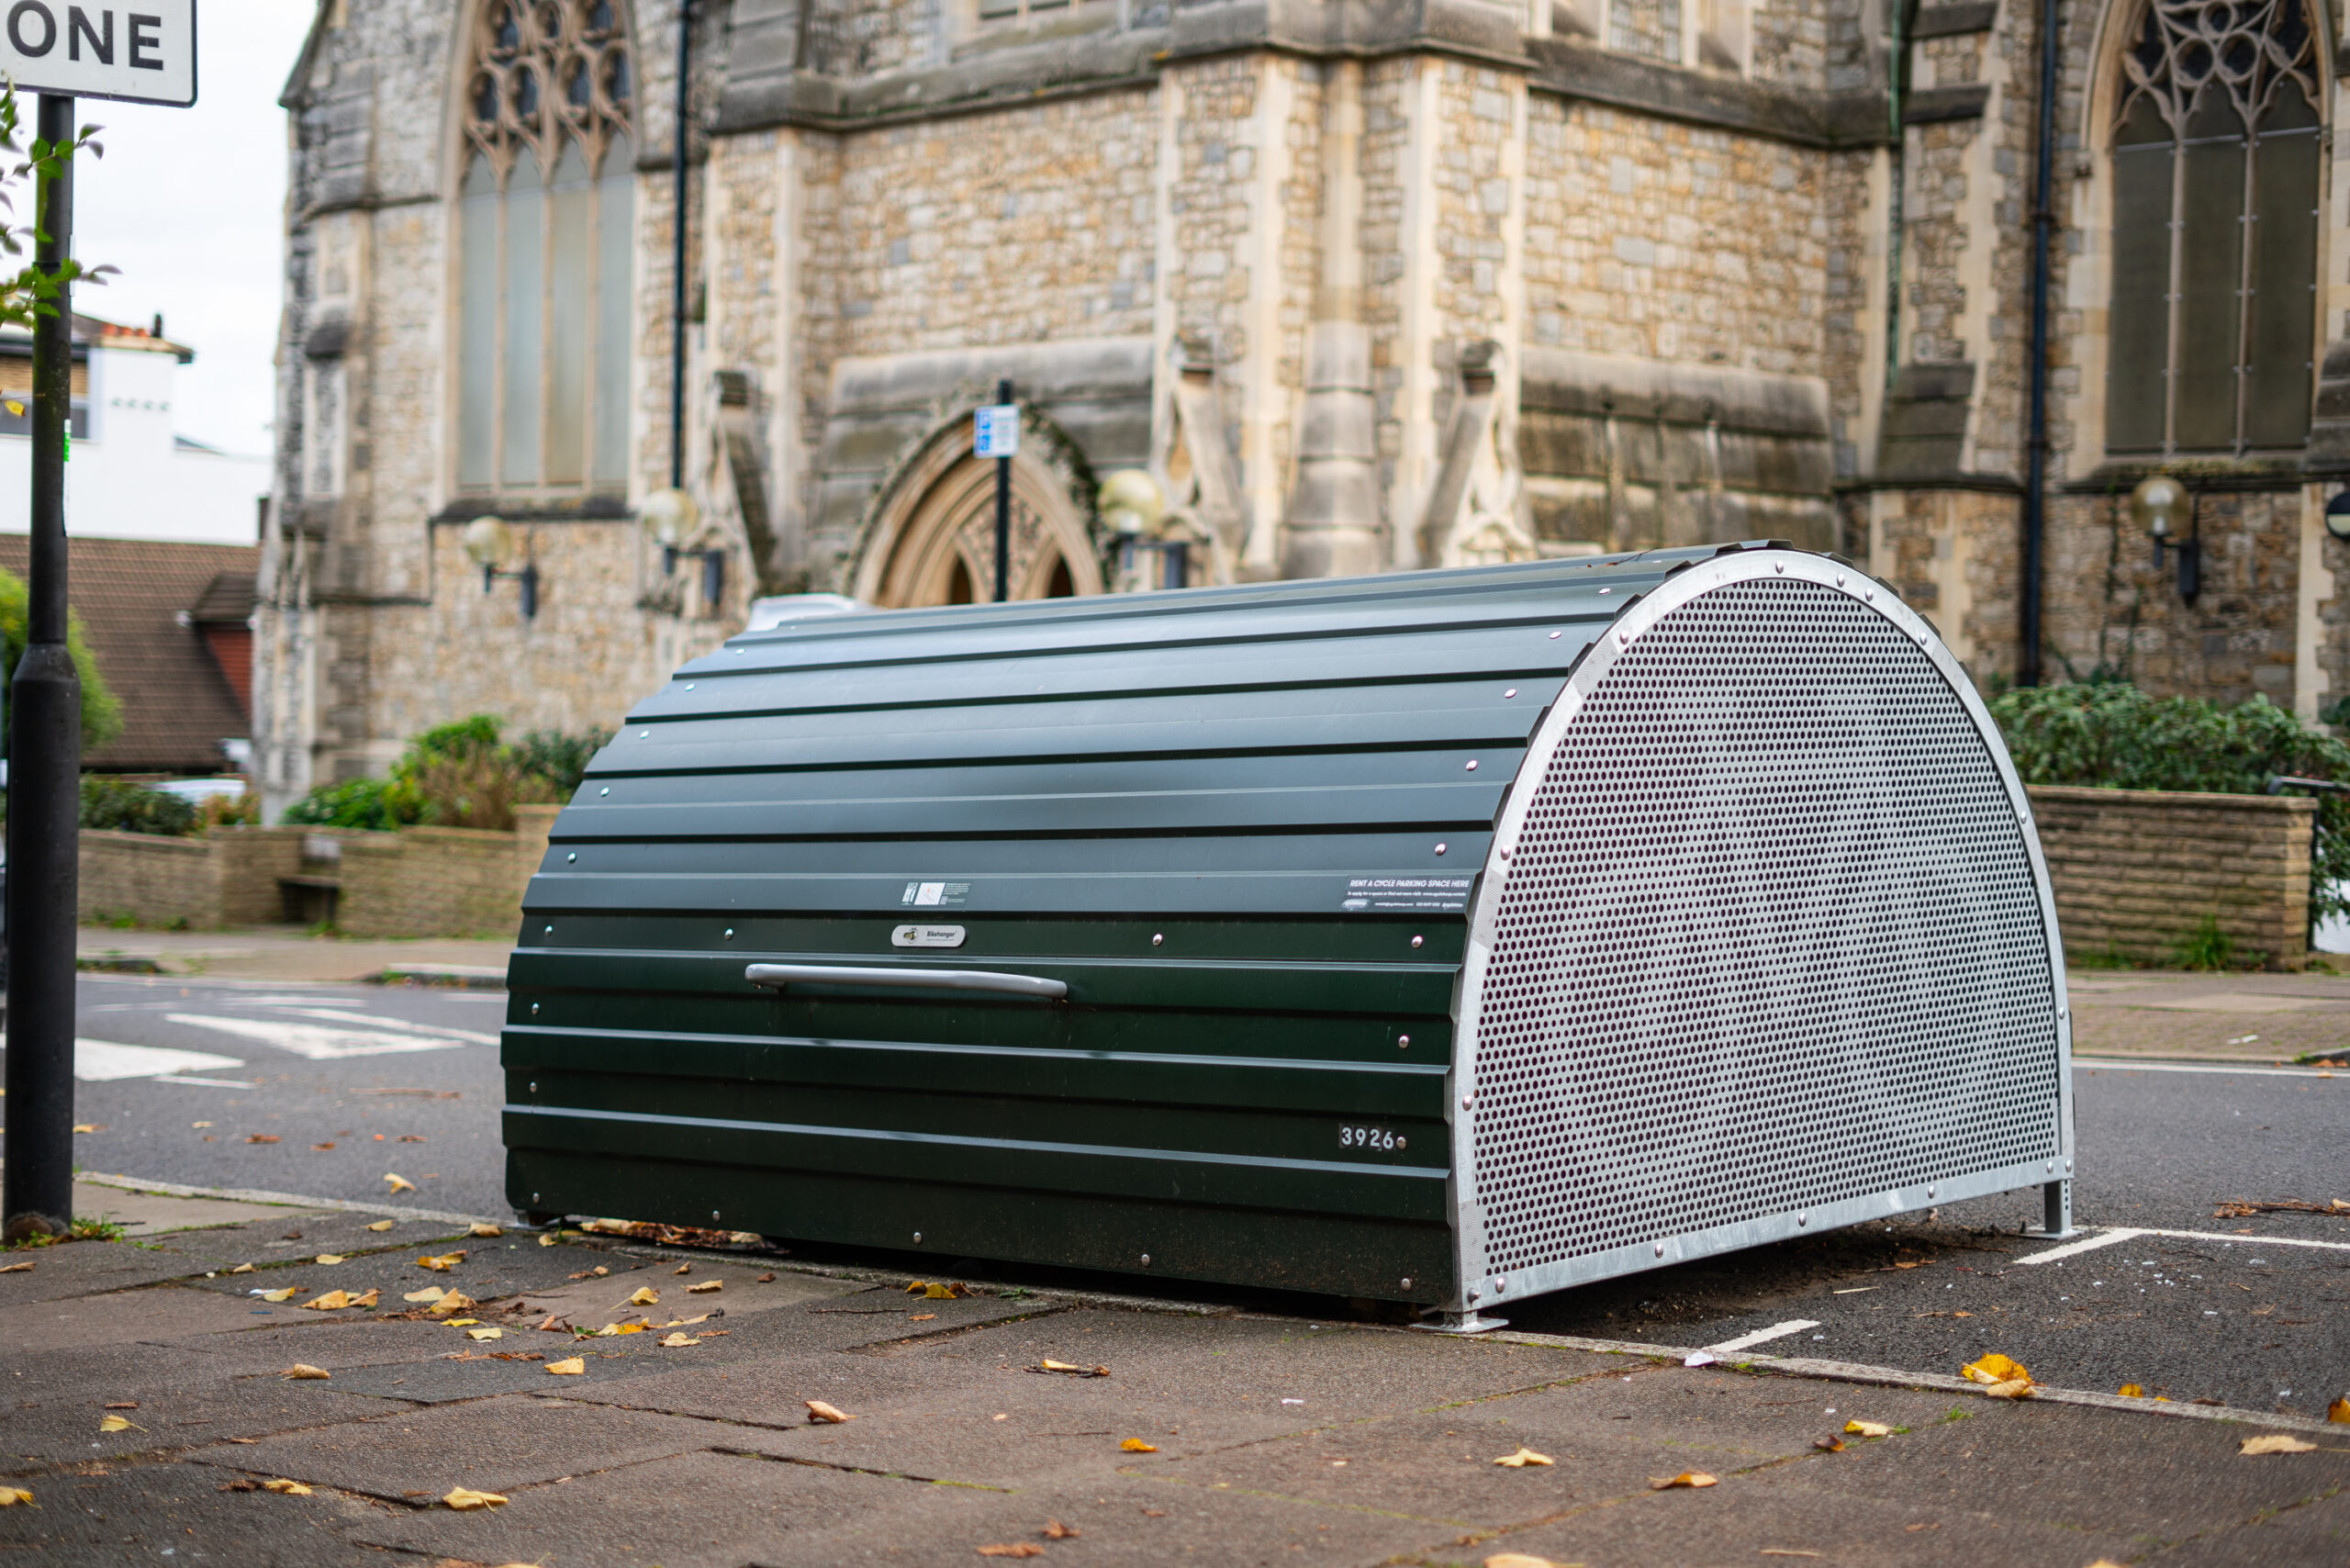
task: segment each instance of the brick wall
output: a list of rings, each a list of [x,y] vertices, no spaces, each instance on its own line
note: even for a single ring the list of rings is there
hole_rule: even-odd
[[[395,834],[352,833],[337,834],[342,845],[337,924],[353,936],[398,937],[480,935],[510,937],[519,930],[522,890],[543,857],[556,806],[518,806],[518,831],[510,834],[434,827],[409,828]]]
[[[101,923],[128,915],[142,924],[202,929],[275,922],[283,918],[277,879],[297,869],[301,833],[298,829],[223,828],[199,839],[84,829],[80,835],[77,912],[80,921]]]
[[[2263,955],[2271,968],[2298,968],[2306,960],[2314,802],[2309,800],[2210,793],[2034,786],[2029,790],[2053,887],[2066,952],[2074,960],[2108,955],[2165,963],[2211,914],[2244,959]]]

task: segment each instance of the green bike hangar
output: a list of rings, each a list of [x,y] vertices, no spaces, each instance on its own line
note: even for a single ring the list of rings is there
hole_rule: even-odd
[[[1475,1330],[1505,1303],[1589,1281],[1981,1195],[2041,1186],[2051,1231],[2068,1230],[2073,1145],[2068,1013],[2056,916],[2027,797],[1974,687],[1926,621],[1851,563],[1768,543],[1385,577],[812,619],[737,637],[641,703],[563,813],[526,898],[503,1037],[509,1199],[528,1215],[616,1215],[952,1259],[995,1260],[1411,1304],[1445,1327]]]

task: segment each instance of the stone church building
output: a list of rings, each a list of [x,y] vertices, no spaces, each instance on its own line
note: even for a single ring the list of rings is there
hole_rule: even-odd
[[[1023,412],[1010,588],[1013,598],[1359,573],[1772,536],[1860,559],[1932,618],[1979,681],[2123,673],[2154,690],[2271,700],[2315,717],[2350,689],[2325,506],[2350,464],[2350,193],[2331,139],[2341,19],[2302,0],[326,0],[283,96],[291,119],[279,461],[258,624],[257,740],[270,795],[381,769],[417,729],[480,710],[521,727],[606,725],[770,594],[831,590],[890,607],[985,599],[993,591],[993,464],[972,454],[972,414],[1008,379]],[[2199,572],[2191,596],[2127,503],[2157,469],[2180,478]],[[690,531],[656,538],[644,502],[674,479],[696,502]],[[1102,508],[1109,477],[1159,504]]]

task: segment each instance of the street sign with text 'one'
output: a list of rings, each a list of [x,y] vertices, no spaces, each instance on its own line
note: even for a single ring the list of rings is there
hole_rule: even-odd
[[[0,70],[23,92],[191,106],[197,96],[196,0],[0,0]]]

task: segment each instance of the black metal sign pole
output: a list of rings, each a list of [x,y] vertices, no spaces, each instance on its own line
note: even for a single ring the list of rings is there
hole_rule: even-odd
[[[1008,602],[1009,593],[1012,496],[1012,458],[998,457],[995,480],[994,544],[995,548],[995,580],[994,598],[997,602]],[[1010,405],[1013,398],[1013,383],[1008,379],[999,381],[996,402],[999,407]]]
[[[68,648],[67,551],[62,474],[71,403],[71,307],[65,287],[59,288],[53,313],[35,323],[28,646],[13,678],[7,823],[6,931],[9,958],[6,1075],[6,1158],[0,1170],[0,1230],[9,1240],[70,1228],[80,747],[82,694]],[[55,272],[70,253],[73,186],[70,159],[39,190],[37,264]],[[72,146],[74,98],[43,94],[39,102],[38,134],[53,146]]]

